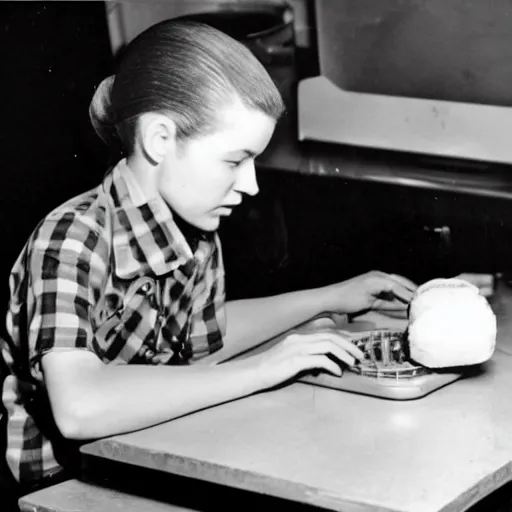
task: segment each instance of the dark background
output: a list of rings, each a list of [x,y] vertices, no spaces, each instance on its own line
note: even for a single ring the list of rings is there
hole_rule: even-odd
[[[2,184],[0,188],[0,239],[2,254],[0,272],[0,333],[5,333],[5,316],[7,308],[9,272],[29,235],[41,218],[52,209],[69,198],[96,185],[105,171],[106,151],[90,126],[88,119],[88,108],[95,86],[111,71],[112,59],[103,2],[0,2],[0,82],[2,122],[0,130],[0,160],[2,172]],[[7,511],[16,510],[16,485],[5,465],[5,458],[0,455],[0,508]],[[0,451],[5,450],[5,416],[0,412]]]
[[[0,237],[3,255],[0,276],[0,304],[6,304],[8,274],[23,245],[38,221],[53,208],[69,198],[96,185],[105,171],[106,152],[89,123],[87,109],[96,85],[111,71],[112,59],[103,2],[0,2],[0,17],[1,89],[3,122],[0,131],[0,161],[2,165],[2,180],[0,208]]]

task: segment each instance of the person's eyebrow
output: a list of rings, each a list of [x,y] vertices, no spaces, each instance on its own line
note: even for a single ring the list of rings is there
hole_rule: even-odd
[[[228,155],[233,156],[237,155],[240,153],[242,153],[244,157],[249,157],[253,158],[259,155],[255,152],[251,150],[247,149],[241,149],[239,150],[234,150],[229,152]]]

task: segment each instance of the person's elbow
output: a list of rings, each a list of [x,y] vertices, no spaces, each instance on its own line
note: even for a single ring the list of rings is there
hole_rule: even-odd
[[[84,440],[93,438],[98,436],[97,430],[99,425],[98,420],[100,414],[97,404],[92,404],[90,399],[83,397],[76,397],[64,405],[53,408],[53,414],[56,425],[59,431],[64,438],[72,440]]]
[[[63,351],[49,353],[43,357],[42,363],[45,382],[55,423],[62,436],[68,439],[78,440],[89,439],[98,436],[98,430],[101,430],[101,419],[106,413],[105,395],[102,391],[101,380],[106,367],[97,357],[89,352],[81,351]]]

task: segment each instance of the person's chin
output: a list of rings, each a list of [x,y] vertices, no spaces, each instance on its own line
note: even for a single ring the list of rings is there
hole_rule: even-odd
[[[196,227],[204,231],[214,231],[218,229],[220,224],[221,217],[218,215],[212,215],[201,219],[197,222]]]

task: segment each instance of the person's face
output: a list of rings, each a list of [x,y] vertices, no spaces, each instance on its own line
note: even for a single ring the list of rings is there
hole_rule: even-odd
[[[229,215],[234,207],[241,203],[244,194],[253,196],[259,192],[255,173],[254,158],[264,150],[270,140],[275,127],[275,120],[258,110],[250,109],[238,102],[223,108],[219,113],[219,125],[214,133],[189,140],[179,147],[177,151],[166,157],[159,173],[157,186],[159,194],[176,213],[187,222],[205,231],[212,231],[218,228],[221,217]]]

